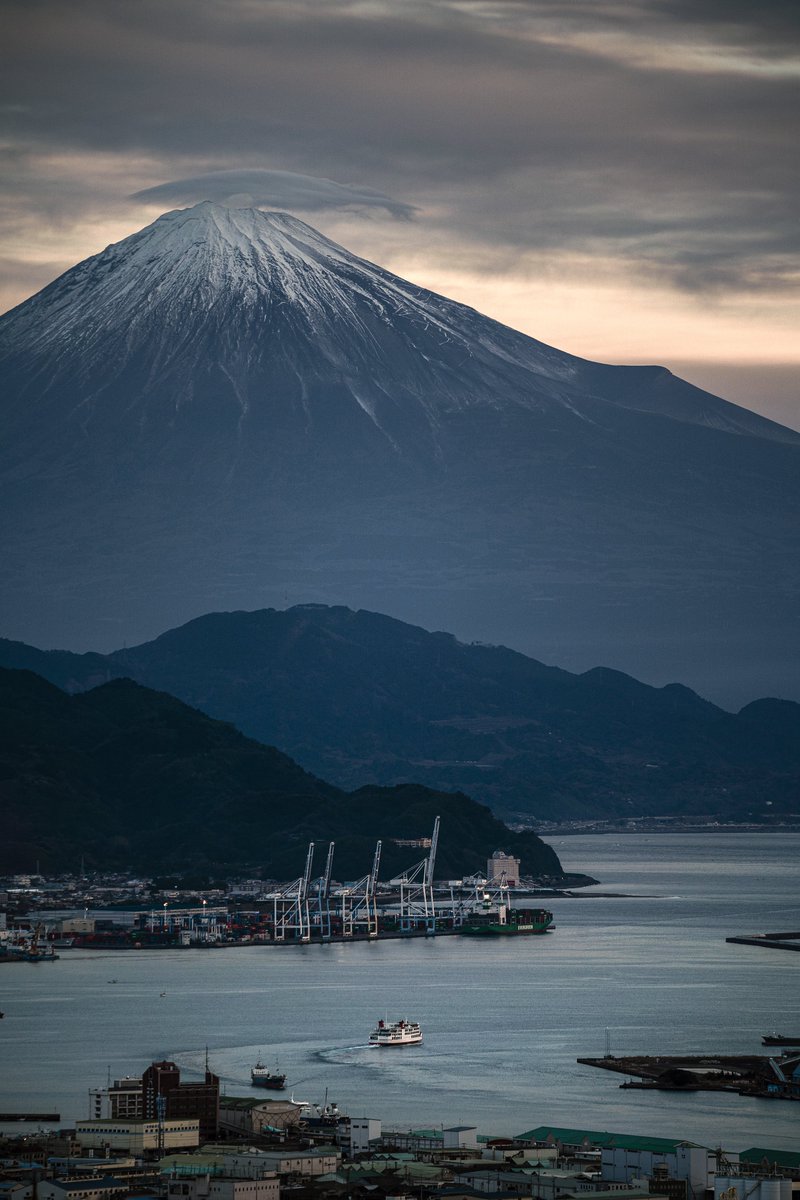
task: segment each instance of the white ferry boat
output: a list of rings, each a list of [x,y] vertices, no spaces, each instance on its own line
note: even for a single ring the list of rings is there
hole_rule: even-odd
[[[404,1019],[391,1023],[380,1019],[377,1026],[370,1034],[369,1039],[371,1044],[381,1046],[388,1046],[418,1044],[423,1040],[421,1028],[417,1022],[412,1022]]]

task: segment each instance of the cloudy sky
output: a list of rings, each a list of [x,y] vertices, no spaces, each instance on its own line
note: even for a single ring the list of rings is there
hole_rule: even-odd
[[[0,312],[24,299],[69,266],[172,208],[209,198],[289,209],[373,261],[571,352],[609,362],[662,363],[700,384],[800,429],[800,273],[797,266],[800,7],[796,0],[74,0],[0,0],[2,140],[0,180]]]

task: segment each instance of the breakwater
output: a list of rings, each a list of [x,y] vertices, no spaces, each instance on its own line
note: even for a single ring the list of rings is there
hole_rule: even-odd
[[[795,951],[800,951],[800,931],[784,932],[730,936],[725,939],[727,943],[755,946],[764,948]]]

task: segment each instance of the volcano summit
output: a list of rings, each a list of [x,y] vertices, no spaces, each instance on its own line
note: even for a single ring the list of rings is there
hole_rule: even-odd
[[[701,391],[660,368],[608,367],[562,353],[359,259],[292,216],[204,204],[174,212],[72,269],[0,320],[0,383],[4,436],[0,460],[3,585],[0,633],[39,644],[102,650],[143,639],[206,611],[312,601],[368,607],[469,638],[501,642],[577,670],[604,662],[658,683],[679,678],[725,704],[767,693],[796,695],[800,435]]]

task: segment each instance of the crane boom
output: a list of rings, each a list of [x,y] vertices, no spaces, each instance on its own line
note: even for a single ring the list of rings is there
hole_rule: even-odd
[[[335,844],[332,840],[329,844],[325,869],[321,884],[320,893],[321,898],[327,899],[330,893],[330,885],[332,873],[332,866]]]
[[[368,896],[374,896],[375,894],[381,856],[382,842],[378,839],[376,846],[372,868],[368,882]]]
[[[307,898],[313,862],[314,850],[314,843],[310,841],[308,849],[306,863],[304,872],[299,882],[298,898],[304,902]]]
[[[425,884],[429,889],[432,886],[434,873],[440,823],[440,817],[436,815],[429,854],[426,863],[424,880]]]

